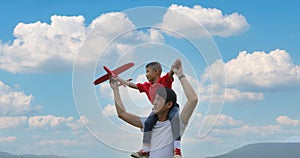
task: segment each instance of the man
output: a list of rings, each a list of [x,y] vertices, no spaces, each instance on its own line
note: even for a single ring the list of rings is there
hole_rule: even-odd
[[[149,154],[150,158],[173,158],[174,137],[175,138],[179,136],[173,136],[171,126],[171,120],[168,119],[168,114],[171,108],[176,104],[177,98],[175,93],[172,89],[168,88],[159,88],[155,97],[153,104],[153,113],[157,114],[158,120],[154,127],[152,131],[152,137],[150,145],[150,152]],[[172,70],[178,77],[183,88],[187,100],[178,118],[182,124],[183,128],[178,124],[178,130],[184,129],[187,125],[188,121],[194,110],[197,104],[198,99],[196,94],[183,72],[181,60],[177,59],[172,66]],[[114,97],[116,110],[119,118],[132,125],[139,128],[144,128],[145,119],[135,115],[127,112],[124,106],[120,96],[118,83],[115,79],[111,79],[110,82],[111,87],[113,90]]]

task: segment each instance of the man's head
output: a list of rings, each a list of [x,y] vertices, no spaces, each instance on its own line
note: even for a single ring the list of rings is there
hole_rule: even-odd
[[[167,114],[170,109],[177,101],[177,96],[175,92],[172,89],[164,87],[159,87],[156,92],[156,95],[153,103],[154,107],[153,110],[154,113],[159,114],[165,113]]]
[[[161,64],[158,62],[152,62],[150,63],[145,66],[146,72],[146,76],[149,82],[153,83],[160,77],[162,70]]]

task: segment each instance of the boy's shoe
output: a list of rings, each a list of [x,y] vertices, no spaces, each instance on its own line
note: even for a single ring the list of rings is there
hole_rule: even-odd
[[[142,150],[140,150],[140,151],[132,153],[131,156],[131,157],[138,158],[149,158],[149,152],[146,152]]]
[[[174,158],[182,158],[181,154],[181,150],[179,148],[175,148],[174,151]]]

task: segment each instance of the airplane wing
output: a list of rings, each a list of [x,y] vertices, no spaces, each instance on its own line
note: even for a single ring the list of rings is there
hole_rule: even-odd
[[[134,63],[128,63],[126,64],[121,66],[112,71],[108,69],[108,68],[104,66],[105,71],[107,71],[107,74],[104,75],[94,81],[94,85],[100,84],[101,83],[109,79],[111,75],[114,76],[116,76],[121,73],[127,70],[133,66],[134,66]]]
[[[110,77],[110,75],[108,74],[106,74],[102,76],[94,81],[94,85],[97,85],[109,79]]]
[[[126,64],[121,66],[112,71],[113,73],[117,75],[125,71],[135,65],[133,64],[135,63],[128,63]]]

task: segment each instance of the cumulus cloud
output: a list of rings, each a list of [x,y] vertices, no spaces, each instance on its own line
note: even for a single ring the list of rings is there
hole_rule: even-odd
[[[0,143],[11,143],[16,141],[17,139],[17,137],[13,136],[10,136],[6,137],[0,137]]]
[[[250,125],[245,122],[241,120],[239,120],[231,116],[223,114],[209,115],[204,115],[200,113],[196,113],[194,121],[193,119],[194,126],[200,130],[200,128],[203,124],[203,121],[207,122],[204,124],[214,124],[216,120],[218,120],[217,121],[212,130],[211,136],[216,137],[233,136],[240,136],[251,135],[264,136],[278,132],[280,132],[281,129],[279,125],[262,125],[260,126]]]
[[[84,128],[84,124],[93,124],[93,122],[89,120],[86,116],[82,116],[81,115],[79,119],[75,119],[72,117],[66,117],[50,115],[47,115],[43,116],[34,116],[30,117],[24,116],[14,116],[0,117],[0,129],[18,128],[22,128],[27,129],[25,128],[38,129],[45,129],[50,130],[48,129],[55,130],[60,129],[71,130],[72,133],[76,135],[80,134],[85,132]],[[37,135],[38,139],[39,135]]]
[[[103,112],[102,110],[103,115],[110,116],[116,116],[117,114],[115,109],[115,105],[112,105],[108,104],[108,105],[104,107]]]
[[[31,127],[42,128],[57,127],[61,125],[65,125],[67,123],[73,122],[74,118],[72,117],[59,117],[52,115],[47,115],[43,116],[34,116],[29,118],[28,121],[28,125]]]
[[[276,49],[268,53],[256,51],[252,53],[248,53],[245,51],[240,52],[237,58],[231,60],[225,63],[222,61],[218,61],[211,65],[206,71],[203,76],[203,80],[209,80],[210,75],[214,78],[218,78],[218,74],[210,74],[210,72],[215,72],[208,69],[220,69],[220,64],[224,65],[224,68],[226,76],[226,82],[228,87],[234,87],[238,89],[245,89],[259,91],[270,89],[287,88],[300,87],[300,66],[294,64],[289,53],[284,50]]]
[[[126,15],[127,14],[117,12],[103,14],[96,18],[88,25],[86,25],[84,16],[63,16],[55,15],[51,16],[51,20],[50,24],[38,21],[38,22],[28,24],[22,23],[17,24],[14,30],[15,39],[10,43],[4,43],[0,42],[0,69],[15,73],[49,72],[70,70],[76,56],[80,50],[84,52],[85,57],[80,58],[78,62],[87,63],[96,60],[99,55],[100,48],[104,49],[108,42],[117,37],[126,31],[130,30],[116,43],[112,45],[112,50],[122,51],[130,46],[133,42],[150,41],[160,41],[164,39],[157,30],[150,29],[145,33],[135,29],[134,25]],[[85,48],[81,46],[85,44]]]
[[[240,126],[246,124],[243,121],[234,119],[233,117],[223,114],[214,114],[204,115],[200,113],[196,113],[193,121],[195,122],[195,126],[199,127],[203,124],[200,122],[205,121],[207,125],[208,124],[214,124],[215,127],[228,127],[232,126],[232,127],[236,126]],[[215,122],[216,121],[218,122]]]
[[[297,126],[300,125],[300,120],[296,120],[288,117],[289,116],[279,116],[276,118],[276,122],[281,125],[293,126]]]
[[[64,139],[55,139],[53,140],[43,140],[39,142],[38,141],[38,145],[44,145],[42,146],[46,145],[44,146],[51,145],[57,145],[70,146],[74,146],[82,143],[78,140]]]
[[[260,93],[252,92],[242,92],[239,90],[238,89],[226,88],[225,91],[225,101],[237,104],[248,104],[255,103],[257,101],[263,100],[264,98],[264,97],[263,93],[259,92]]]
[[[222,129],[213,129],[213,133],[220,136],[247,136],[251,135],[264,136],[268,135],[273,134],[280,131],[280,126],[276,125],[270,125],[258,126],[244,125],[236,128]]]
[[[237,88],[228,88],[221,86],[220,87],[218,83],[212,83],[214,84],[210,84],[201,86],[202,88],[201,93],[198,93],[201,102],[224,103],[223,102],[227,103],[238,104],[252,104],[264,99],[264,94],[261,92],[254,92],[242,91]]]
[[[16,39],[10,44],[0,44],[0,68],[7,71],[15,73],[18,72],[30,72],[32,71],[37,72],[41,69],[49,69],[58,68],[62,67],[69,66],[73,60],[82,42],[85,38],[84,18],[81,16],[74,16],[70,17],[53,15],[51,18],[51,24],[43,23],[39,21],[35,23],[28,24],[22,23],[17,24],[14,30],[14,35]],[[56,62],[61,61],[63,62]]]
[[[49,115],[43,115],[41,116],[34,116],[30,117],[26,120],[29,128],[34,129],[44,129],[49,130],[49,129],[53,130],[62,129],[69,129],[73,132],[72,133],[76,135],[77,134],[84,133],[84,124],[93,124],[93,122],[89,120],[86,116],[80,116],[80,118],[78,119],[73,118],[75,117],[68,117]]]
[[[27,117],[25,116],[20,116],[18,117],[0,117],[0,129],[9,128],[14,128],[25,124],[27,120]]]
[[[201,137],[201,140],[196,141],[184,142],[193,144],[205,141],[206,138],[213,138],[210,142],[219,143],[227,143],[232,141],[236,141],[235,138],[238,138],[240,142],[245,141],[247,142],[255,140],[260,141],[269,139],[281,141],[283,140],[287,141],[286,138],[288,136],[295,136],[299,133],[299,129],[300,121],[295,119],[290,118],[287,116],[278,116],[275,121],[279,124],[272,124],[274,123],[262,125],[253,125],[225,114],[213,115],[205,115],[200,113],[196,113],[194,118],[192,121],[190,126],[193,127],[185,135],[185,139],[189,140],[190,139],[195,139],[195,136],[199,136],[199,132],[204,124],[213,124],[215,123],[214,119],[217,118],[218,120],[208,135],[205,135],[205,137]],[[206,120],[206,123],[202,122]]]
[[[202,36],[206,36],[207,32],[206,33],[206,29],[211,36],[217,36],[226,37],[234,35],[239,34],[249,29],[249,25],[247,21],[246,21],[245,17],[237,13],[233,13],[229,15],[224,15],[221,10],[214,8],[204,8],[200,5],[196,5],[191,8],[184,6],[173,4],[168,9],[167,13],[163,17],[163,22],[157,26],[164,27],[170,29],[175,32],[178,32],[189,37],[198,38]],[[172,33],[167,31],[167,33]]]
[[[299,129],[295,128],[291,129],[287,128],[281,128],[284,126],[299,126],[300,124],[300,120],[293,119],[288,117],[289,116],[278,116],[276,119],[277,125],[250,125],[242,121],[238,120],[235,119],[230,116],[229,116],[221,114],[218,116],[207,116],[208,118],[211,117],[219,117],[218,122],[211,132],[212,136],[218,136],[222,137],[227,136],[249,136],[249,135],[261,137],[259,136],[266,136],[266,137],[274,134],[277,135],[289,133],[292,134],[299,133]],[[203,119],[203,115],[199,114],[198,113],[198,118]],[[199,122],[196,122],[196,124],[199,128]]]
[[[66,125],[66,126],[70,127],[73,131],[73,132],[78,133],[82,128],[83,130],[84,124],[92,124],[94,123],[85,116],[80,116],[80,118],[71,122],[67,122]]]
[[[23,114],[32,110],[35,110],[41,108],[38,106],[35,107],[31,106],[33,98],[33,96],[31,95],[27,95],[23,92],[21,91],[17,91],[13,89],[1,81],[0,82],[0,116],[3,115],[7,116],[8,115],[16,115]]]

